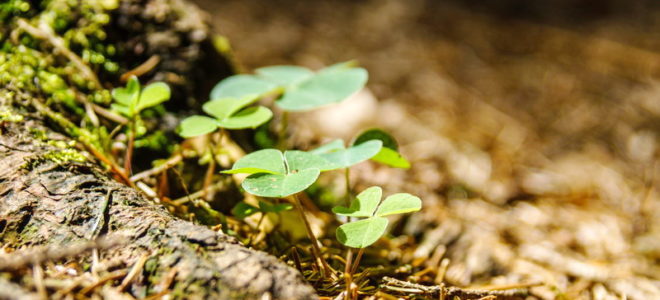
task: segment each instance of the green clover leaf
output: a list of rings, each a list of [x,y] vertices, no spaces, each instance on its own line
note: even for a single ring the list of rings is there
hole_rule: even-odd
[[[344,224],[337,228],[336,235],[339,242],[349,247],[358,248],[364,248],[374,243],[383,235],[388,224],[388,220],[384,217],[389,215],[413,212],[421,209],[421,200],[417,197],[406,193],[402,193],[391,195],[381,202],[382,188],[375,186],[367,189],[360,193],[348,208],[344,207],[335,207],[332,211],[336,214],[351,217],[364,217],[364,219]]]

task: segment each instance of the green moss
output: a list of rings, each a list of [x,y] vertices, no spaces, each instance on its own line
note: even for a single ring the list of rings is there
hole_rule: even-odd
[[[22,115],[16,114],[8,110],[4,109],[5,110],[0,110],[0,122],[21,122],[25,119]]]
[[[37,28],[46,25],[53,29],[52,34],[62,39],[64,46],[80,57],[92,70],[113,74],[120,70],[115,59],[118,47],[104,42],[107,36],[104,28],[110,21],[110,12],[118,7],[118,0],[91,0],[87,1],[69,0],[47,0],[31,6],[30,1],[18,0],[10,0],[0,4],[0,21],[7,25],[0,29],[0,85],[45,96],[48,103],[60,103],[77,114],[83,115],[84,111],[75,100],[75,89],[91,95],[90,100],[97,103],[106,104],[111,102],[110,92],[96,85],[82,75],[75,63],[54,51],[51,42],[32,36],[28,33],[18,29],[17,23],[20,18]],[[18,44],[12,37],[17,38]]]

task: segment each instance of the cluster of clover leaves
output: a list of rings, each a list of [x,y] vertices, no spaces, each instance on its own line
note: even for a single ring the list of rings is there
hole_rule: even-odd
[[[269,121],[274,114],[266,106],[253,105],[265,97],[275,97],[275,105],[285,112],[307,111],[344,100],[364,87],[368,77],[367,70],[355,66],[351,61],[334,65],[315,72],[306,68],[295,66],[274,66],[257,69],[254,75],[245,74],[232,76],[218,83],[212,90],[209,101],[203,105],[203,110],[208,116],[190,116],[180,123],[179,134],[186,138],[208,134],[221,129],[238,129],[255,128]],[[296,195],[312,185],[322,172],[343,169],[347,174],[350,167],[362,162],[370,160],[396,168],[410,168],[409,162],[399,154],[396,140],[390,134],[378,129],[372,129],[359,134],[348,147],[343,140],[335,140],[310,151],[269,149],[263,149],[248,154],[236,161],[231,169],[221,172],[225,174],[247,174],[241,185],[245,191],[258,197],[289,199],[298,209],[304,221],[316,255],[320,256],[320,249],[304,215],[303,208]],[[409,194],[394,194],[381,201],[382,191],[380,187],[372,187],[363,191],[346,207],[335,207],[332,212],[348,218],[348,222],[338,227],[336,234],[338,241],[351,248],[364,248],[376,242],[385,232],[388,222],[385,216],[421,210],[421,199]],[[261,200],[258,207],[241,201],[232,211],[235,216],[243,218],[255,213],[276,213],[292,208],[291,204],[273,204]],[[347,179],[347,195],[351,189]]]

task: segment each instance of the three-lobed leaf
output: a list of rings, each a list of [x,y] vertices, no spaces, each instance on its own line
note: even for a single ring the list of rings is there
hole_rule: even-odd
[[[400,193],[389,196],[381,203],[382,191],[380,187],[375,186],[362,191],[351,204],[349,208],[343,207],[335,207],[332,211],[337,214],[350,217],[365,217],[366,219],[348,223],[341,225],[336,231],[337,239],[344,245],[355,248],[364,248],[376,242],[384,233],[388,223],[386,216],[417,211],[421,209],[421,201],[418,197],[405,193]]]
[[[272,112],[266,107],[260,106],[245,108],[247,106],[257,101],[258,95],[249,95],[239,98],[225,98],[213,100],[208,102],[203,105],[203,110],[208,114],[216,118],[218,127],[230,129],[235,129],[256,128],[272,118]]]
[[[303,151],[290,150],[283,153],[275,149],[264,149],[249,154],[238,160],[231,169],[223,172],[229,174],[243,173],[250,174],[242,183],[242,187],[248,192],[257,196],[270,197],[285,197],[302,191],[315,182],[321,171],[331,170],[335,166],[319,156]]]
[[[225,98],[209,101],[203,105],[203,110],[208,114],[214,117],[215,119],[202,116],[193,116],[186,119],[180,124],[180,130],[179,134],[183,137],[192,137],[209,133],[215,131],[218,127],[230,129],[235,129],[256,128],[272,118],[272,113],[267,107],[260,106],[244,108],[258,100],[257,95],[252,95],[239,98]]]
[[[340,102],[364,87],[368,78],[368,74],[366,70],[362,68],[330,68],[321,70],[313,76],[307,79],[302,81],[297,85],[288,88],[280,99],[275,103],[281,108],[288,111],[300,111],[309,110],[330,104]]]
[[[131,76],[128,81],[125,87],[114,88],[111,93],[115,102],[112,106],[112,109],[125,116],[132,117],[138,114],[144,109],[155,106],[170,99],[171,93],[169,86],[163,82],[156,82],[148,85],[141,91],[141,87],[138,78],[135,76]]]
[[[283,198],[302,191],[306,189],[314,183],[321,172],[317,169],[306,169],[295,173],[285,174],[277,174],[259,173],[250,175],[243,181],[242,186],[247,192],[257,196]]]
[[[337,168],[347,168],[364,161],[368,160],[378,154],[382,147],[382,142],[377,140],[373,140],[344,149],[336,150],[321,154],[320,156],[336,165]]]

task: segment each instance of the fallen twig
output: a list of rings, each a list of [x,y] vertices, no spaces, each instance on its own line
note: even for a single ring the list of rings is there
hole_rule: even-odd
[[[174,166],[180,162],[184,158],[179,154],[177,154],[168,159],[167,161],[160,165],[151,169],[141,172],[130,177],[131,182],[136,182],[158,174]]]
[[[455,297],[465,300],[476,299],[490,299],[513,300],[524,300],[528,293],[526,288],[517,288],[506,290],[486,290],[466,289],[455,287],[445,287],[444,284],[429,286],[408,282],[385,276],[383,279],[384,283],[383,288],[400,293],[413,294],[422,294],[427,296],[444,298],[445,299],[452,299]]]
[[[141,64],[133,69],[130,70],[126,72],[119,77],[122,82],[126,82],[132,75],[139,76],[140,76],[148,72],[154,68],[160,61],[160,56],[156,55],[152,55],[151,57]]]

